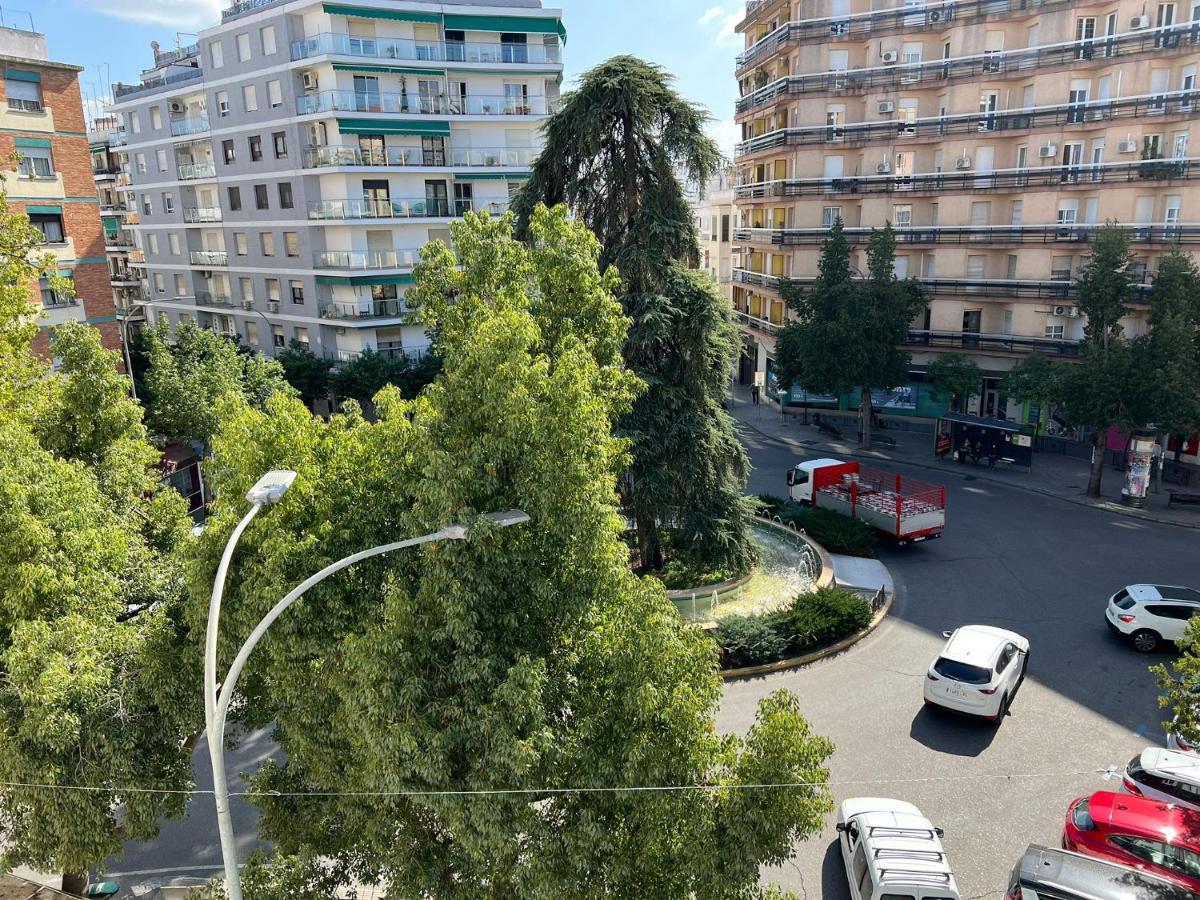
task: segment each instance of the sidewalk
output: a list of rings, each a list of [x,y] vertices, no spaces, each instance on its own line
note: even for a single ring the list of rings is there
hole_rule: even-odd
[[[865,453],[857,447],[855,426],[840,427],[846,436],[843,440],[830,439],[816,430],[815,426],[803,424],[802,415],[781,415],[779,405],[765,400],[758,407],[752,404],[748,386],[732,385],[729,411],[739,425],[767,439],[788,444],[805,456],[828,455],[925,468],[938,475],[930,480],[942,481],[955,477],[996,483],[1135,518],[1200,530],[1200,512],[1187,507],[1167,509],[1166,486],[1160,494],[1149,493],[1146,508],[1138,510],[1124,506],[1119,499],[1125,476],[1106,465],[1102,482],[1103,500],[1094,500],[1085,496],[1090,468],[1086,461],[1053,454],[1034,453],[1032,471],[1022,468],[961,465],[951,460],[940,461],[933,455],[931,434],[900,430],[884,430],[884,434],[896,440],[896,448],[879,446]]]

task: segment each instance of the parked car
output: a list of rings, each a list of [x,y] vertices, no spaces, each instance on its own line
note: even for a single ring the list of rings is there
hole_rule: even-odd
[[[1010,875],[1005,900],[1183,900],[1194,896],[1191,892],[1172,883],[1137,870],[1070,851],[1030,844]]]
[[[924,685],[925,703],[998,721],[1002,719],[1027,669],[1030,644],[1027,639],[1011,631],[990,626],[970,625],[942,633],[948,640],[938,657],[928,669]]]
[[[960,895],[941,843],[942,831],[934,826],[911,804],[900,800],[880,798],[850,798],[840,805],[837,821],[838,841],[853,900],[882,900],[886,898],[904,897],[910,900],[959,900]]]
[[[1122,788],[1127,793],[1182,805],[1200,811],[1200,759],[1193,755],[1162,748],[1148,747],[1128,763],[1123,777]]]
[[[1062,836],[1063,848],[1131,867],[1153,874],[1200,894],[1200,812],[1160,800],[1108,791],[1100,791],[1073,801],[1068,808]]]
[[[1185,587],[1148,584],[1135,584],[1124,587],[1110,598],[1105,614],[1106,622],[1114,632],[1130,640],[1136,649],[1143,652],[1153,651],[1164,641],[1174,641],[1181,638],[1188,621],[1195,615],[1200,614],[1200,591]]]

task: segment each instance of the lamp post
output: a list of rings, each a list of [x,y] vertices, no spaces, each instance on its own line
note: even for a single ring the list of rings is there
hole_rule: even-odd
[[[378,546],[346,557],[327,566],[304,581],[281,599],[256,626],[238,652],[222,683],[217,683],[217,631],[225,578],[234,549],[246,527],[263,508],[278,503],[295,479],[295,472],[284,470],[268,472],[245,495],[252,507],[235,528],[225,548],[215,577],[206,630],[204,696],[207,738],[213,775],[213,788],[228,896],[230,900],[243,900],[230,809],[224,758],[224,734],[227,714],[238,678],[250,654],[273,622],[311,588],[328,577],[360,561],[397,550],[440,540],[465,540],[468,536],[467,525],[454,524],[427,535]],[[484,517],[500,528],[529,522],[529,516],[518,510],[487,513]]]

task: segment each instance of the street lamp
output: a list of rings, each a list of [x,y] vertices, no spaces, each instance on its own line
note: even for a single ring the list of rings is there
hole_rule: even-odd
[[[244,530],[261,509],[279,502],[296,477],[295,471],[277,470],[266,473],[246,494],[251,508],[235,528],[225,548],[215,577],[206,630],[204,695],[207,739],[213,775],[215,805],[229,900],[243,900],[234,839],[224,759],[224,735],[227,713],[238,678],[250,654],[273,622],[311,588],[329,576],[360,561],[401,549],[440,540],[465,540],[468,536],[468,526],[461,524],[449,525],[431,534],[379,546],[350,555],[327,566],[304,581],[285,596],[268,612],[253,630],[237,654],[221,685],[216,680],[217,656],[217,631],[225,578],[234,549]],[[519,509],[488,513],[482,517],[501,528],[528,522],[531,518]]]

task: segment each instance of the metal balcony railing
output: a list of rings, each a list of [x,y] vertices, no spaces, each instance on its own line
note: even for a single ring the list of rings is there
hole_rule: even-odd
[[[374,300],[361,299],[355,302],[335,302],[322,307],[321,314],[322,318],[348,320],[404,317],[412,313],[401,299]]]
[[[869,36],[899,32],[918,32],[926,28],[939,29],[954,21],[964,24],[983,19],[1000,18],[1009,15],[1035,12],[1044,8],[1069,4],[1070,0],[961,0],[961,1],[913,7],[897,7],[843,16],[810,19],[785,23],[766,35],[736,58],[738,72],[766,57],[773,56],[781,48],[792,42],[824,41],[841,39],[848,40],[860,35]]]
[[[739,100],[734,110],[740,114],[787,96],[818,92],[823,93],[860,92],[883,87],[914,89],[938,87],[947,80],[983,76],[993,77],[1071,65],[1094,59],[1126,57],[1149,52],[1159,52],[1200,42],[1200,22],[1181,24],[1118,34],[1097,39],[1072,41],[1007,51],[995,51],[955,58],[903,63],[787,76],[768,84]]]
[[[495,217],[507,211],[508,201],[474,203],[470,201],[440,198],[400,199],[384,199],[356,199],[311,201],[308,205],[308,217],[315,220],[342,219],[442,218],[460,217],[471,211],[487,211]]]
[[[189,253],[190,264],[200,266],[228,266],[228,256],[227,251],[221,250],[194,250]]]
[[[379,59],[393,59],[440,62],[479,63],[495,65],[508,64],[558,64],[562,61],[560,47],[556,44],[512,44],[448,41],[417,41],[409,39],[355,37],[344,33],[324,33],[292,42],[291,51],[293,60],[327,54]]]
[[[1053,187],[1057,189],[1067,185],[1092,185],[1101,183],[1187,180],[1200,178],[1200,157],[1081,165],[1057,165],[1034,168],[993,170],[977,172],[961,171],[802,179],[787,179],[739,185],[735,190],[738,199],[750,200],[824,195],[943,191],[1022,191],[1035,187]]]
[[[1067,302],[1076,295],[1075,285],[1068,274],[1066,279],[1035,280],[1021,279],[914,277],[929,293],[940,296],[986,297],[1007,300],[1037,299],[1060,303]],[[789,279],[741,269],[734,269],[734,282],[778,290],[784,280],[801,285],[810,285],[816,280],[813,276]],[[1128,303],[1142,305],[1148,304],[1152,286],[1148,283],[1134,285]]]
[[[990,225],[914,226],[893,229],[897,244],[976,244],[987,245],[1023,244],[1088,243],[1103,224],[1061,223],[1040,225]],[[1121,223],[1117,226],[1126,231],[1132,243],[1189,244],[1200,243],[1200,223],[1160,224],[1145,223],[1129,224]],[[829,228],[751,228],[737,228],[734,237],[735,241],[789,246],[823,243],[828,235]],[[860,227],[844,228],[847,240],[853,244],[867,240],[876,229]]]
[[[1029,107],[985,113],[955,114],[906,120],[891,120],[818,126],[801,126],[775,130],[742,142],[735,147],[735,155],[739,157],[787,146],[823,144],[852,144],[876,141],[886,142],[949,135],[1032,130],[1107,121],[1120,118],[1150,116],[1191,115],[1200,105],[1200,91],[1192,90],[1077,103]]]
[[[457,148],[425,150],[419,147],[388,147],[380,151],[349,147],[325,146],[305,150],[303,164],[305,168],[315,168],[336,166],[359,167],[371,166],[424,167],[505,167],[524,168],[529,166],[539,151],[531,148]]]
[[[442,94],[363,92],[351,90],[328,90],[316,93],[300,95],[297,99],[297,114],[302,115],[326,112],[378,113],[449,116],[453,115],[516,116],[546,115],[557,111],[557,102],[543,96],[520,97],[500,96],[481,96],[453,97]]]
[[[114,99],[118,101],[125,97],[137,94],[154,92],[184,82],[199,80],[204,76],[200,67],[188,72],[180,73],[162,78],[158,78],[136,85],[116,84],[113,89]]]
[[[8,109],[24,112],[42,112],[44,108],[42,101],[40,100],[13,98],[9,97],[7,101]]]
[[[778,323],[774,323],[766,319],[754,316],[747,312],[739,310],[735,312],[737,319],[742,323],[751,327],[760,329],[772,334],[776,334],[783,325]]]
[[[189,224],[222,222],[223,214],[221,207],[196,207],[194,208],[184,208],[183,213],[184,222]]]
[[[366,252],[346,251],[322,251],[314,254],[314,267],[320,269],[367,270],[380,270],[404,268],[410,268],[416,265],[419,257],[419,249],[397,249],[389,251],[370,251]]]
[[[215,163],[207,162],[205,163],[197,163],[183,164],[179,165],[178,170],[179,180],[185,180],[210,179],[216,177],[216,170]]]
[[[201,116],[173,119],[170,122],[170,131],[173,136],[180,136],[193,134],[209,130],[210,126],[208,116]]]
[[[1079,355],[1080,346],[1078,341],[997,334],[925,330],[911,330],[906,334],[905,345],[915,347],[930,347],[1022,353],[1036,352],[1052,355],[1074,357]]]

